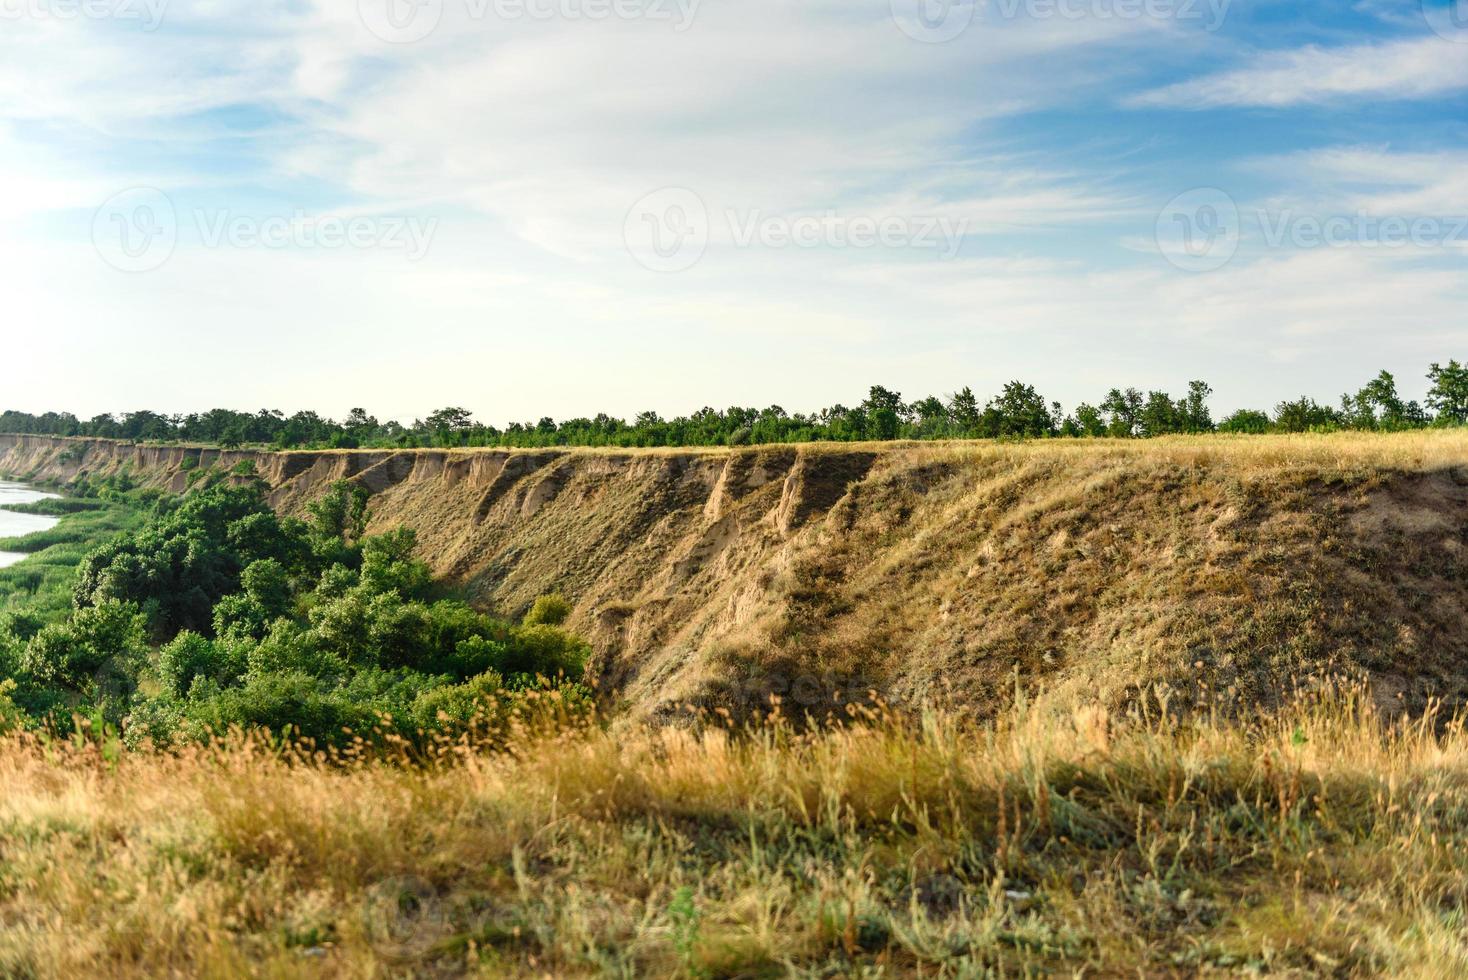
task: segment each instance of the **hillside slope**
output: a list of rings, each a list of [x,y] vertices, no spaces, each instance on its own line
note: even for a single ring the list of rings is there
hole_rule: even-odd
[[[1140,686],[1166,681],[1178,703],[1219,698],[1244,707],[1276,701],[1284,685],[1339,670],[1365,670],[1390,707],[1419,708],[1432,696],[1468,701],[1468,433],[1204,438],[1146,442],[768,447],[734,451],[451,451],[259,453],[0,435],[0,474],[58,479],[128,470],[139,480],[182,491],[186,457],[221,471],[251,459],[282,510],[297,511],[335,478],[358,480],[373,492],[374,530],[405,524],[417,528],[422,556],[484,606],[513,615],[546,591],[563,591],[576,605],[570,625],[594,642],[594,677],[608,695],[642,715],[664,714],[690,703],[748,711],[776,692],[797,709],[820,709],[875,689],[888,698],[956,702],[986,715],[1011,699],[1018,685],[1064,705],[1081,696],[1125,703]]]

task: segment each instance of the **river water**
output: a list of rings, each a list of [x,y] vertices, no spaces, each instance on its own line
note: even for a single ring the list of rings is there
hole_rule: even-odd
[[[56,497],[56,495],[36,490],[23,484],[0,481],[0,538],[17,537],[50,529],[58,523],[58,519],[53,517],[14,513],[3,508],[10,505],[23,504]],[[12,565],[26,557],[26,555],[0,551],[0,568]]]

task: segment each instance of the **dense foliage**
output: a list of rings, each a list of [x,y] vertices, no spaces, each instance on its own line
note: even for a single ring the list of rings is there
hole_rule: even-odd
[[[182,441],[231,446],[258,444],[289,448],[460,446],[549,447],[560,446],[697,446],[869,440],[1079,437],[1142,437],[1215,431],[1238,433],[1293,432],[1337,429],[1396,430],[1468,423],[1468,366],[1454,361],[1431,365],[1426,406],[1400,397],[1394,376],[1384,371],[1334,408],[1306,398],[1280,402],[1272,412],[1242,409],[1216,424],[1206,404],[1213,390],[1203,381],[1190,382],[1186,395],[1176,399],[1167,392],[1112,388],[1098,404],[1083,403],[1068,414],[1059,403],[1047,401],[1033,386],[1016,380],[984,403],[967,387],[945,398],[930,396],[909,402],[887,388],[875,385],[856,407],[836,405],[811,414],[787,413],[782,407],[703,409],[689,416],[664,419],[654,412],[643,412],[630,422],[603,414],[558,422],[551,418],[499,428],[475,422],[469,410],[449,406],[407,427],[393,421],[381,422],[358,407],[339,423],[308,411],[289,416],[267,409],[254,414],[218,409],[203,414],[165,415],[148,410],[82,421],[67,413],[30,414],[12,411],[0,414],[0,431],[147,441]]]
[[[551,692],[560,704],[587,705],[587,693],[566,679],[581,673],[586,646],[558,628],[569,611],[563,600],[547,597],[517,626],[499,622],[439,593],[426,566],[412,557],[414,534],[408,529],[367,537],[365,492],[342,482],[310,508],[310,520],[278,517],[269,507],[259,480],[216,483],[183,497],[157,497],[150,521],[87,554],[76,570],[71,615],[59,621],[22,608],[0,615],[0,681],[8,681],[5,703],[10,723],[65,725],[75,713],[122,729],[130,742],[196,739],[233,727],[296,731],[321,743],[335,743],[388,730],[411,737],[506,725],[531,692]]]
[[[59,523],[48,530],[13,538],[0,538],[0,551],[26,554],[26,561],[0,569],[0,613],[21,612],[45,622],[67,618],[71,611],[73,583],[78,565],[92,549],[122,532],[136,529],[160,492],[149,489],[132,489],[125,474],[114,477],[79,480],[67,497],[50,498],[27,504],[9,506],[9,510],[59,518]]]

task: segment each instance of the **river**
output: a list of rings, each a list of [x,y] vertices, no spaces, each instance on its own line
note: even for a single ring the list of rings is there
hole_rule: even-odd
[[[0,538],[17,537],[50,529],[58,523],[58,518],[18,513],[3,509],[7,506],[27,503],[56,497],[56,495],[36,490],[23,484],[0,481]],[[0,568],[15,564],[27,555],[0,551]]]

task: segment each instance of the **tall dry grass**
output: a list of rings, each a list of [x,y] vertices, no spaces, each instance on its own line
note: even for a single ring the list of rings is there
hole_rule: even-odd
[[[452,744],[425,763],[276,751],[248,739],[177,754],[114,754],[94,744],[11,740],[0,747],[0,976],[740,976],[1184,975],[1250,972],[1290,975],[1443,977],[1468,973],[1463,905],[1468,883],[1468,739],[1461,724],[1436,718],[1387,725],[1358,691],[1298,704],[1253,726],[1172,718],[1160,707],[1126,719],[1083,708],[1061,725],[1021,706],[1001,724],[980,729],[936,715],[914,724],[868,714],[848,726],[804,733],[777,723],[731,734],[716,728],[610,732],[591,726],[517,740],[506,752]]]

